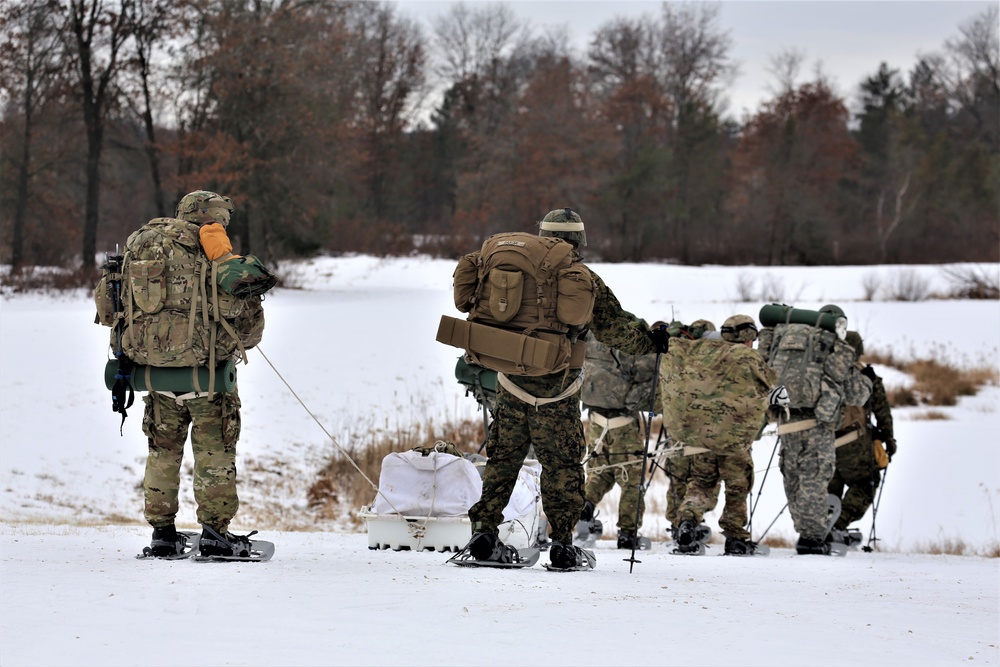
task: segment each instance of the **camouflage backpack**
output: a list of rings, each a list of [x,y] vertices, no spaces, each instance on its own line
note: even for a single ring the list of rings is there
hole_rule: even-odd
[[[588,333],[586,339],[586,349],[584,382],[581,397],[584,407],[608,410],[624,410],[630,413],[650,410],[649,401],[656,361],[656,355],[631,355],[623,353],[602,343]]]
[[[596,297],[593,276],[575,253],[572,244],[559,238],[518,232],[492,235],[478,251],[462,257],[454,273],[454,302],[457,309],[469,315],[466,323],[444,316],[438,334],[438,341],[465,349],[473,363],[501,372],[530,376],[536,376],[583,366],[584,345],[575,338],[591,320]]]
[[[122,318],[121,351],[136,364],[158,367],[187,367],[214,366],[226,360],[238,350],[245,360],[245,344],[259,341],[263,323],[262,310],[254,307],[248,322],[242,322],[240,326],[251,330],[237,332],[231,322],[242,314],[249,300],[221,291],[213,278],[213,265],[201,250],[197,224],[174,218],[156,218],[129,236],[125,249],[121,273],[121,314],[107,313],[108,291],[107,280],[103,278],[95,294],[98,306],[98,321],[112,327],[118,317]],[[117,349],[118,341],[113,330],[112,347]]]
[[[770,335],[767,351],[769,363],[778,376],[777,384],[786,386],[791,409],[814,409],[816,419],[823,424],[839,422],[842,406],[863,404],[869,394],[858,385],[859,374],[853,371],[855,350],[839,338],[834,332],[806,324],[787,323],[776,325]]]

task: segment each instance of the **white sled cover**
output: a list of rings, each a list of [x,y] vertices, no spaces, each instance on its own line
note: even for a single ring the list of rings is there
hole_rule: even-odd
[[[377,514],[393,514],[397,512],[409,516],[426,516],[445,517],[466,515],[470,507],[481,498],[482,480],[473,463],[465,459],[443,452],[432,451],[426,457],[417,450],[389,453],[383,460],[379,481],[379,492],[371,509]]]

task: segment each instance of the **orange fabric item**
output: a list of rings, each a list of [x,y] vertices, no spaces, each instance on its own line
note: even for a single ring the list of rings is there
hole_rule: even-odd
[[[224,226],[219,223],[212,223],[202,225],[199,230],[201,244],[209,260],[213,261],[232,253],[232,245],[229,239]]]

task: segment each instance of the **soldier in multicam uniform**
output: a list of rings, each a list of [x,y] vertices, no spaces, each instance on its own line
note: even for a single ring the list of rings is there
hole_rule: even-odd
[[[847,529],[850,524],[862,518],[872,504],[880,481],[880,471],[886,467],[896,451],[891,410],[883,382],[870,365],[863,364],[859,359],[864,353],[863,340],[858,332],[848,331],[845,341],[854,347],[858,357],[857,367],[872,383],[872,394],[865,406],[846,406],[836,433],[836,467],[834,475],[828,486],[828,492],[842,498],[841,514],[835,523],[832,533],[833,539],[851,545],[860,541],[860,535]],[[877,425],[874,429],[869,418],[874,415]]]
[[[205,527],[199,544],[202,555],[248,555],[249,538],[228,533],[228,527],[239,507],[236,483],[236,449],[241,430],[240,399],[235,387],[231,393],[217,393],[212,397],[196,392],[178,395],[171,392],[149,392],[144,398],[143,432],[148,437],[148,454],[143,485],[145,502],[144,517],[154,527],[150,551],[155,556],[173,555],[184,549],[185,537],[177,534],[174,522],[178,509],[179,481],[185,442],[190,428],[194,463],[193,488],[197,505],[197,520]],[[177,224],[188,229],[205,244],[209,234],[218,243],[229,244],[224,232],[234,206],[230,199],[208,191],[195,191],[181,199],[177,208]],[[247,349],[259,342],[265,325],[260,297],[246,298],[240,314],[228,323]],[[215,249],[207,258],[214,261],[226,253]]]
[[[842,310],[833,304],[820,309],[820,313],[828,313],[843,319],[844,328],[836,335],[813,328],[819,337],[809,346],[813,356],[804,360],[813,362],[789,371],[801,374],[805,380],[801,385],[819,387],[819,397],[813,407],[788,408],[799,400],[781,387],[771,393],[772,407],[783,412],[779,419],[778,432],[781,442],[779,464],[789,509],[796,531],[800,534],[795,548],[799,555],[827,555],[831,554],[828,512],[828,485],[834,474],[836,461],[835,446],[835,431],[844,405],[863,405],[871,392],[871,382],[856,369],[854,349],[842,340],[846,335],[846,319]],[[779,382],[788,382],[777,367],[780,356],[788,353],[782,349],[783,341],[792,327],[802,327],[807,325],[779,324],[768,338],[769,363],[779,371]]]
[[[696,530],[705,513],[716,507],[718,482],[725,482],[725,505],[719,523],[726,538],[725,554],[752,555],[756,548],[747,529],[747,501],[753,482],[752,443],[765,419],[768,394],[776,375],[752,347],[758,333],[753,319],[745,315],[736,315],[726,320],[721,330],[722,340],[672,340],[660,372],[664,421],[674,443],[709,450],[691,457],[691,471],[685,494],[677,512],[680,523],[676,534],[677,553],[702,553]]]
[[[581,374],[581,369],[570,370],[537,377],[507,375],[511,388],[500,383],[487,451],[489,457],[484,473],[482,498],[469,511],[474,533],[469,545],[471,556],[478,560],[498,560],[506,548],[497,536],[497,530],[528,449],[532,445],[543,468],[542,485],[543,504],[550,527],[550,568],[569,569],[583,565],[585,557],[581,549],[572,544],[574,527],[585,503],[583,459],[586,443],[581,420],[579,391],[563,395]],[[630,354],[646,354],[656,351],[656,344],[647,327],[633,315],[624,310],[611,290],[597,274],[591,272],[596,296],[591,322],[586,326],[600,342]],[[544,216],[538,235],[562,237],[576,248],[586,245],[584,226],[579,215],[568,209],[557,209]]]

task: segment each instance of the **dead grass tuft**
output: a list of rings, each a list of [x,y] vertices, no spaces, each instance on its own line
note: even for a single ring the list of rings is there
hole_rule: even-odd
[[[913,417],[914,420],[934,421],[939,420],[948,420],[951,418],[946,414],[937,410],[928,410],[921,413],[914,414]]]
[[[794,549],[796,542],[788,537],[779,535],[777,536],[770,536],[765,538],[762,543],[763,544],[773,549],[781,548],[782,549]]]
[[[943,406],[955,406],[961,396],[975,396],[983,385],[998,383],[998,370],[991,365],[977,364],[965,368],[943,362],[936,358],[908,360],[897,357],[894,353],[875,350],[863,356],[863,362],[888,366],[913,376],[913,385],[903,387],[892,387],[886,391],[891,405],[896,406],[915,406],[920,405]]]

